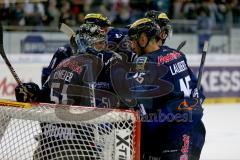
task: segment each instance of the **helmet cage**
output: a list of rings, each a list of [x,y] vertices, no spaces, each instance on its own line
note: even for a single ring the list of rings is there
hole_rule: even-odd
[[[98,26],[94,24],[82,24],[77,32],[76,38],[76,42],[78,47],[78,51],[81,53],[86,51],[86,49],[90,47],[90,48],[94,48],[94,44],[98,42],[103,42],[103,40],[106,44],[106,36],[103,30]]]

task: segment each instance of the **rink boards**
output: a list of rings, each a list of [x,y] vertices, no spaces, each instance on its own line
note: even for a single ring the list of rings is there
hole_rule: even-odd
[[[206,60],[204,71],[202,78],[202,85],[204,89],[207,98],[205,102],[208,103],[223,103],[221,102],[233,103],[240,102],[240,55],[222,54],[208,54]],[[23,82],[27,82],[32,81],[40,85],[41,85],[41,76],[42,68],[47,66],[51,59],[52,54],[8,54],[9,59],[13,65],[20,78]],[[0,67],[1,71],[0,78],[0,98],[5,99],[14,99],[14,90],[16,83],[2,59],[0,59]],[[197,74],[199,65],[201,57],[200,55],[191,55],[187,55],[188,63],[191,68]]]

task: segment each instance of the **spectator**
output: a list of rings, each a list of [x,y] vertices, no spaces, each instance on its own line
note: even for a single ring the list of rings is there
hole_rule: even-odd
[[[4,5],[5,4],[0,4],[0,10],[1,20],[7,20],[9,15],[9,8]]]
[[[130,17],[130,9],[128,0],[123,1],[121,0],[117,0],[114,7],[115,13],[116,11],[116,16],[113,22],[113,23],[117,24],[126,25],[130,23],[129,19]]]
[[[130,23],[131,23],[142,17],[144,17],[144,13],[147,11],[146,2],[147,1],[142,0],[136,1],[138,0],[130,0],[129,3],[131,9],[130,13],[131,15],[130,19]]]
[[[59,9],[57,7],[57,1],[55,0],[49,0],[49,1],[46,14],[47,16],[47,22],[46,20],[47,25],[52,26],[57,26],[59,21],[60,13]]]
[[[75,18],[71,10],[71,5],[69,1],[65,0],[66,1],[63,1],[61,9],[61,13],[59,21],[67,24],[71,26],[74,26],[75,25],[75,21],[74,17]]]
[[[196,12],[197,8],[196,3],[195,3],[191,0],[187,0],[183,7],[183,14],[186,19],[193,20],[197,18],[197,16]]]
[[[240,15],[239,17],[240,13],[240,2],[237,0],[232,0],[231,7],[232,9],[233,23],[238,24],[240,24]]]
[[[181,19],[182,18],[182,14],[181,9],[183,5],[183,1],[181,0],[174,0],[173,5],[173,18],[176,19]]]
[[[42,3],[25,3],[24,8],[20,3],[12,4],[7,3],[4,5],[0,4],[1,19],[6,20],[2,23],[13,25],[19,25],[42,26],[43,24],[47,26],[57,26],[59,20],[73,26],[77,24],[81,24],[83,19],[83,15],[94,12],[101,13],[107,16],[112,21],[114,25],[122,25],[128,24],[144,16],[144,12],[154,9],[168,14],[171,19],[181,19],[174,24],[175,32],[179,31],[182,32],[196,32],[196,21],[199,19],[196,10],[202,7],[208,8],[210,21],[212,21],[213,29],[219,29],[224,30],[232,23],[240,23],[239,13],[240,15],[240,6],[238,0],[205,0],[201,1],[197,0],[130,0],[66,0],[60,1],[54,0],[50,0],[45,3],[45,7]],[[194,20],[188,23],[194,28],[186,27],[182,20]],[[24,16],[22,13],[24,10]]]
[[[217,27],[216,25],[217,29],[223,30],[221,31],[225,30],[226,26],[225,23],[226,25],[226,21],[227,11],[228,13],[227,5],[225,3],[221,2],[220,1],[217,5],[217,10],[216,23]]]
[[[10,23],[8,24],[18,26],[23,26],[25,25],[24,10],[24,5],[21,3],[16,3],[15,6],[10,7],[10,17],[12,18],[9,18],[13,20],[8,22]]]
[[[42,3],[25,3],[24,9],[25,13],[25,17],[26,25],[33,26],[42,26],[43,24],[43,20],[45,20],[46,19],[44,6],[43,5]]]
[[[203,49],[204,43],[205,41],[210,39],[212,33],[213,25],[212,18],[211,20],[210,13],[211,12],[210,10],[207,6],[203,5],[199,7],[198,11],[198,15],[199,15],[197,19],[198,25],[197,24],[198,28],[198,33],[199,31],[198,40],[199,38],[198,43],[199,41],[198,49],[198,53],[201,53],[202,51],[202,47]]]

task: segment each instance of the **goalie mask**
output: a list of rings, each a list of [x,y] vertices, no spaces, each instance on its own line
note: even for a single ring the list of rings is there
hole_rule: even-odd
[[[111,25],[111,21],[106,17],[99,13],[91,13],[87,14],[84,18],[84,23],[89,24],[94,24],[100,26],[107,34],[108,30],[108,29]]]
[[[98,26],[94,24],[82,24],[77,32],[76,38],[75,38],[77,46],[78,51],[77,52],[81,54],[86,52],[87,48],[92,48],[96,50],[96,51],[100,51],[105,49],[106,47],[106,36],[104,31]]]

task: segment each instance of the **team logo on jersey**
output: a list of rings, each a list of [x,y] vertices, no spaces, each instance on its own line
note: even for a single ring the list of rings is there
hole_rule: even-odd
[[[180,56],[181,58],[181,54],[179,52],[173,51],[175,52],[172,52],[164,56],[158,56],[158,64],[162,64],[167,63],[174,60],[179,58]]]
[[[136,70],[144,70],[144,67],[147,61],[147,57],[138,57],[136,60]]]
[[[138,57],[136,61],[136,63],[126,63],[128,62],[123,63],[123,61],[116,63],[112,65],[110,75],[111,73],[111,80],[115,91],[119,96],[125,104],[131,107],[136,105],[136,99],[141,98],[153,98],[162,96],[172,92],[173,88],[172,84],[166,81],[161,79],[163,76],[167,74],[168,70],[167,66],[158,65],[154,63],[147,63],[147,57]],[[126,101],[126,99],[133,99],[130,101]]]
[[[178,105],[177,110],[182,111],[182,110],[186,110],[190,111],[194,109],[194,108],[198,103],[198,99],[194,98],[192,99],[190,100],[192,101],[187,101],[186,99],[182,100],[184,101],[182,102]]]
[[[70,69],[78,74],[80,74],[82,72],[82,68],[80,64],[79,63],[78,59],[74,57],[73,58],[69,58],[66,60],[65,60],[59,64],[56,68],[56,69],[60,69],[61,68],[66,67]]]

